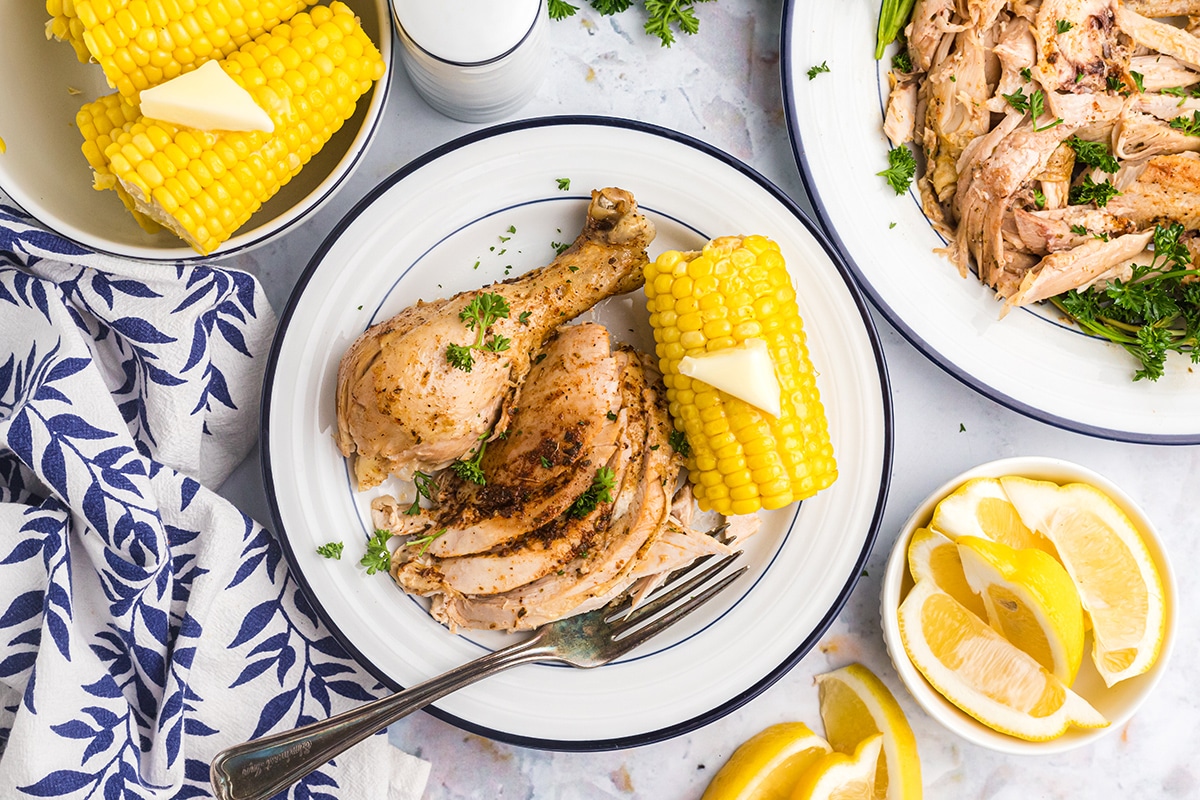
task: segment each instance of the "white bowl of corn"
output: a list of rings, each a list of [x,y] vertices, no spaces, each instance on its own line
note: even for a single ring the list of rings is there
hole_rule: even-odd
[[[350,173],[373,136],[382,114],[392,55],[392,28],[386,0],[205,0],[186,5],[159,0],[52,0],[14,4],[0,34],[0,70],[9,77],[0,131],[0,190],[42,224],[87,248],[112,255],[148,261],[182,261],[227,255],[259,244],[301,222],[328,199]],[[196,128],[141,115],[139,93],[196,69],[212,60],[272,118],[274,130],[225,131]]]
[[[1022,755],[1057,753],[1083,746],[1123,727],[1149,695],[1166,669],[1177,617],[1177,593],[1172,568],[1153,523],[1132,498],[1110,480],[1081,465],[1049,457],[1014,457],[982,464],[948,480],[921,503],[904,524],[890,556],[883,581],[881,613],[885,644],[901,679],[920,706],[943,726],[969,741],[992,750]]]

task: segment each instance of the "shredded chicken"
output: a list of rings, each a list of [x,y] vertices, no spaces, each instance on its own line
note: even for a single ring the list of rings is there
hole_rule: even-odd
[[[917,181],[926,216],[951,243],[942,251],[964,276],[972,270],[1006,302],[1003,311],[1123,276],[1152,243],[1155,225],[1182,223],[1190,251],[1200,237],[1200,107],[1200,38],[1193,31],[1200,22],[1200,0],[918,0],[906,34],[912,71],[895,75],[885,131],[895,145],[912,140],[925,158]]]

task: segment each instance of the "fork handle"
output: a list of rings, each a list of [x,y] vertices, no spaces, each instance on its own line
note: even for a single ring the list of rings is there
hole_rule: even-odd
[[[550,649],[543,645],[539,633],[529,639],[490,653],[422,683],[310,725],[259,738],[221,751],[211,763],[210,778],[217,800],[266,800],[354,745],[396,721],[448,694],[495,673],[523,663],[554,658]]]

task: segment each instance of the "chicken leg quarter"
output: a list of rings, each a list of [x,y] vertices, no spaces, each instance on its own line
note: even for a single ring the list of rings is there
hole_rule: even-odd
[[[531,368],[531,356],[561,324],[606,298],[641,287],[647,247],[655,236],[653,224],[638,212],[633,195],[618,188],[594,190],[583,229],[572,245],[549,264],[517,278],[430,302],[419,302],[364,332],[345,354],[339,366],[336,393],[337,427],[336,442],[343,455],[354,458],[354,471],[360,491],[379,484],[391,473],[406,481],[417,471],[434,472],[472,451],[490,432],[505,429],[506,403]],[[469,329],[459,315],[474,299],[485,292],[502,296],[511,312],[488,326],[487,335],[510,339],[508,350],[473,350],[474,365],[468,372],[447,362],[448,345],[472,345],[478,332]]]

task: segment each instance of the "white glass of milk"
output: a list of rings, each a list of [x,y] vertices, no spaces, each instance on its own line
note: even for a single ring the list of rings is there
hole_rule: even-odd
[[[445,115],[469,122],[483,122],[505,117],[522,106],[534,95],[544,76],[547,18],[543,0],[391,0],[391,8],[402,47],[399,53],[414,86],[427,103]]]

